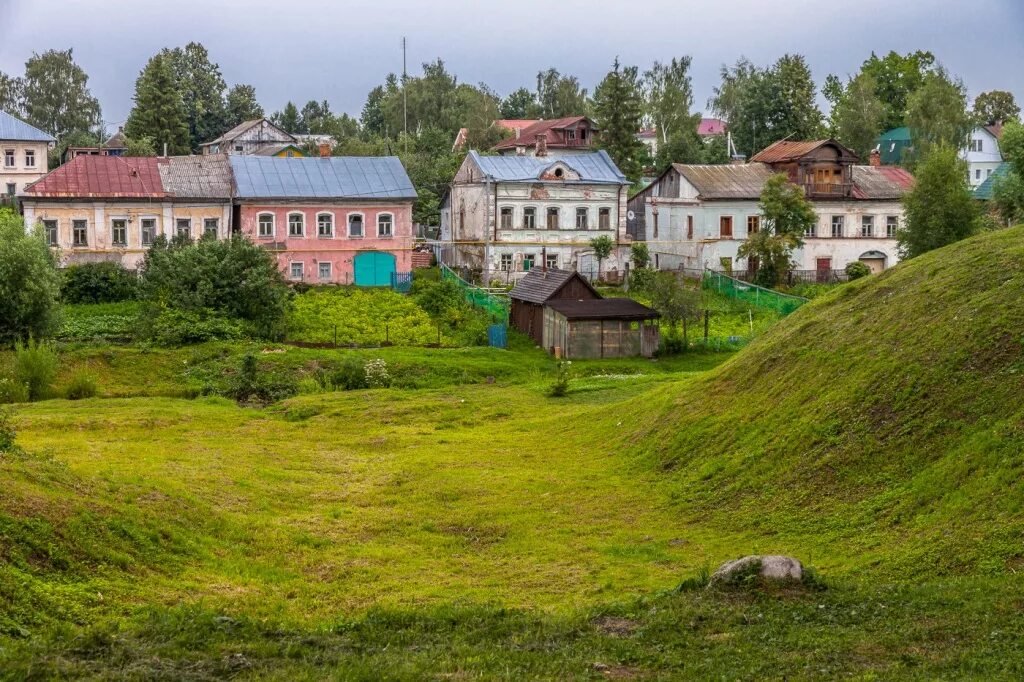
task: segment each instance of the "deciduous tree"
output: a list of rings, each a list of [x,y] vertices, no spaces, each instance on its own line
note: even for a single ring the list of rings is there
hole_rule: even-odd
[[[909,128],[916,158],[924,158],[932,147],[945,146],[960,149],[965,148],[974,121],[967,108],[966,88],[963,83],[950,77],[940,66],[926,74],[922,85],[911,96],[908,102],[907,124]]]
[[[88,90],[88,74],[72,59],[72,49],[64,51],[50,50],[41,54],[33,54],[26,63],[25,75],[22,83],[23,109],[28,122],[60,139],[74,131],[93,131],[101,125],[101,110],[99,102]]]
[[[1015,101],[1014,95],[1007,91],[994,90],[982,93],[974,100],[973,110],[976,117],[982,124],[991,125],[1019,120],[1021,110]]]
[[[22,115],[23,101],[23,82],[21,78],[10,76],[0,71],[0,110],[16,116]]]
[[[817,216],[812,206],[805,197],[801,188],[789,182],[787,175],[782,173],[773,176],[766,182],[760,197],[761,222],[759,230],[748,237],[738,250],[739,258],[757,257],[758,263],[756,282],[764,286],[776,286],[792,265],[792,252],[803,244],[803,235],[817,223]]]
[[[539,106],[536,101],[533,93],[524,86],[510,93],[501,103],[500,108],[501,117],[505,119],[524,119],[539,117]]]
[[[293,102],[288,101],[282,110],[274,113],[270,118],[277,126],[290,133],[303,134],[308,132],[303,123],[301,114],[296,106]]]
[[[0,209],[0,345],[8,346],[29,337],[44,338],[52,329],[57,311],[60,282],[55,256],[46,244],[41,228],[26,233],[23,218],[10,209]]]
[[[696,132],[701,116],[691,112],[693,101],[692,83],[689,73],[691,58],[687,56],[680,58],[674,58],[667,64],[656,62],[644,75],[643,81],[647,108],[647,118],[656,130],[660,144],[656,163],[660,168],[673,162],[682,163],[698,163],[702,161],[703,143]]]
[[[1000,149],[1010,167],[1007,173],[994,181],[994,199],[1001,216],[1010,224],[1024,222],[1024,125],[1016,121],[1012,121],[1005,126],[1000,142]]]
[[[957,148],[949,146],[938,146],[931,149],[916,169],[916,180],[914,188],[906,194],[903,200],[906,218],[906,228],[899,233],[900,250],[904,258],[911,258],[936,248],[948,245],[972,235],[978,228],[978,210],[968,186],[966,163],[959,157]]]
[[[902,55],[892,50],[881,58],[873,53],[862,65],[861,73],[869,75],[876,81],[876,94],[885,107],[882,123],[882,131],[906,125],[906,119],[910,98],[924,83],[925,76],[933,70],[935,65],[935,57],[931,52],[919,51]]]
[[[536,101],[539,108],[533,115],[548,119],[584,115],[588,114],[590,107],[587,90],[581,87],[578,80],[575,76],[565,75],[553,68],[538,73],[537,82]]]
[[[845,145],[855,151],[862,160],[866,160],[878,137],[882,132],[883,118],[885,114],[885,105],[877,98],[877,83],[870,74],[862,73],[850,80],[834,107],[832,115],[835,137]]]

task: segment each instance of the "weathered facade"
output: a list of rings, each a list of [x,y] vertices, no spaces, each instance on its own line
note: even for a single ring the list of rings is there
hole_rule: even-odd
[[[546,120],[542,119],[522,128],[517,127],[513,128],[514,135],[498,143],[491,149],[501,155],[515,155],[544,156],[551,152],[556,152],[563,156],[592,153],[596,147],[596,140],[599,130],[591,119],[585,116],[575,116]]]
[[[5,112],[0,111],[0,187],[0,193],[12,199],[27,186],[47,173],[48,149],[55,141],[52,136],[36,128]]]
[[[582,300],[600,299],[601,297],[585,278],[573,271],[554,268],[550,269],[541,267],[533,270],[520,280],[510,294],[510,324],[515,328],[531,338],[539,345],[543,346],[544,306],[550,301],[559,299]]]
[[[601,265],[603,272],[619,274],[624,266],[624,249],[618,248],[625,240],[626,201],[629,183],[604,151],[582,155],[563,156],[482,156],[471,150],[458,171],[442,204],[441,219],[441,240],[445,247],[444,259],[450,265],[480,270],[484,281],[518,279],[535,267],[574,269],[596,277],[598,265],[589,242],[600,235],[608,236],[617,247]]]
[[[201,145],[203,155],[223,153],[233,155],[237,154],[244,155],[256,154],[267,148],[281,148],[286,145],[299,145],[298,140],[292,135],[267,119],[263,118],[246,121],[233,128],[216,139]]]
[[[293,281],[384,286],[390,285],[394,274],[410,272],[412,265],[412,207],[417,194],[397,157],[352,157],[282,158],[258,156],[232,156],[230,160],[235,182],[234,192],[238,229],[254,241],[275,253],[281,270]]]
[[[760,194],[766,181],[775,173],[785,173],[790,181],[802,187],[819,218],[816,228],[804,236],[804,245],[793,254],[797,270],[829,271],[843,269],[851,261],[860,260],[876,272],[898,262],[897,231],[903,227],[902,195],[912,187],[913,177],[900,168],[858,165],[853,153],[832,140],[773,144],[747,164],[710,166],[673,164],[655,182],[628,200],[632,216],[627,229],[633,238],[647,242],[657,268],[756,269],[757,264],[738,257],[739,245],[761,225]]]

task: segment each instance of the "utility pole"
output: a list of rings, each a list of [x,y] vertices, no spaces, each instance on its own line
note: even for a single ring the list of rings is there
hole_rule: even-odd
[[[407,155],[408,152],[408,122],[407,99],[407,71],[406,67],[407,41],[403,35],[402,42],[403,62],[402,81],[403,103],[404,131],[404,150]]]

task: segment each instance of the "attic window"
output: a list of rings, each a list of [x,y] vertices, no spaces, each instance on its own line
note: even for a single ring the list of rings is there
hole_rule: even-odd
[[[563,178],[564,174],[564,172],[562,168],[556,168],[554,172],[554,176],[559,179]]]

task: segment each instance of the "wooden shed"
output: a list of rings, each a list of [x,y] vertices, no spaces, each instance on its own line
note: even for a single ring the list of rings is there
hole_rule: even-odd
[[[592,300],[601,299],[600,295],[583,276],[574,271],[551,268],[538,268],[532,270],[516,284],[515,288],[510,292],[511,305],[510,314],[510,323],[512,327],[529,336],[539,345],[546,348],[543,335],[544,315],[544,305],[550,301],[560,299],[583,300]]]
[[[581,300],[559,299],[549,301],[544,308],[543,319],[543,347],[549,350],[560,349],[563,357],[571,359],[613,358],[638,356],[651,357],[658,348],[659,342],[658,312],[629,298],[604,298]]]

